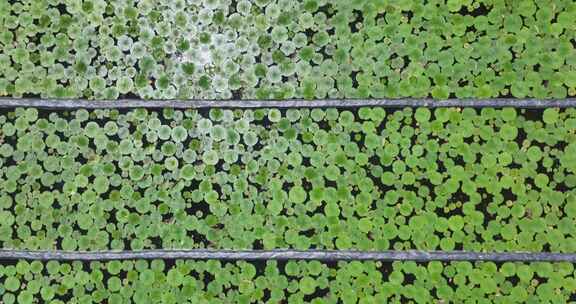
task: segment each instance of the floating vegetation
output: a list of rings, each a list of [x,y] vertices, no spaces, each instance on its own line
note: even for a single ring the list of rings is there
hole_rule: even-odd
[[[576,109],[535,111],[485,108],[481,110],[449,108],[431,110],[426,108],[389,110],[378,108],[361,108],[356,110],[288,109],[183,111],[168,109],[157,111],[138,109],[125,112],[109,110],[54,112],[20,108],[0,115],[0,242],[2,248],[54,250],[150,249],[155,248],[275,249],[279,248],[312,249],[405,250],[531,251],[576,252]]]
[[[422,1],[276,0],[227,1],[221,0],[186,1],[179,0],[106,1],[102,0],[24,0],[18,1],[0,0],[0,96],[58,98],[114,99],[127,96],[148,99],[220,99],[241,98],[276,99],[373,98],[430,97],[438,99],[454,98],[527,97],[560,99],[576,95],[576,51],[573,39],[576,35],[576,3],[565,0],[541,1],[525,0],[517,2],[478,0]]]

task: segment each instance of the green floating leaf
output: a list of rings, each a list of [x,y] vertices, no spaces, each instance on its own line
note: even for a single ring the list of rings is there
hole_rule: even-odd
[[[543,117],[543,121],[547,124],[555,124],[557,121],[559,116],[558,113],[558,109],[548,108],[544,110]]]

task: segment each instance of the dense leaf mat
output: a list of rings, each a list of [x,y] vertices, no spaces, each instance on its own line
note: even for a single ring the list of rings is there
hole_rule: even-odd
[[[122,96],[162,99],[294,98],[361,98],[432,97],[440,99],[451,97],[513,97],[562,98],[576,95],[576,3],[571,0],[534,1],[452,0],[410,1],[404,0],[351,1],[305,0],[204,0],[200,1],[168,0],[117,1],[105,0],[0,0],[0,96],[33,96],[65,98],[115,99]]]
[[[124,112],[109,110],[54,112],[20,108],[0,116],[0,242],[2,248],[85,250],[105,249],[196,248],[250,249],[311,248],[377,250],[397,249],[576,252],[576,110],[518,111],[511,109],[407,109],[386,112],[383,108],[362,108],[354,112],[343,110],[212,110],[208,112],[164,110],[158,112],[141,109]]]
[[[274,261],[255,263],[244,262],[226,263],[215,261],[186,261],[138,260],[130,261],[93,262],[89,264],[49,262],[45,263],[20,261],[16,264],[0,266],[0,298],[5,304],[42,302],[51,304],[70,303],[311,303],[479,303],[567,303],[575,297],[576,283],[573,264],[565,263],[506,263],[497,265],[491,262],[476,263],[462,262],[443,263],[435,262],[420,264],[413,262],[391,263],[369,262],[344,262],[328,265],[315,261],[278,263]]]

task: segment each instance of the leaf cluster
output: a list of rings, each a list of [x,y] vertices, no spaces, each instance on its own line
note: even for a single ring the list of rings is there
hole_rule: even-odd
[[[152,111],[141,109],[124,112],[113,110],[46,112],[30,108],[16,110],[0,116],[0,238],[1,248],[85,250],[112,249],[203,248],[251,249],[261,246],[266,248],[391,250],[396,249],[495,251],[531,251],[574,252],[576,248],[576,166],[576,110],[550,109],[540,112],[517,111],[513,109],[403,109],[391,111],[380,108],[362,108],[354,111],[333,109],[241,110],[180,111],[171,109]]]
[[[170,263],[162,260],[132,260],[84,263],[35,262],[19,261],[14,265],[0,265],[0,300],[5,304],[19,303],[26,304],[42,302],[51,304],[100,302],[115,303],[196,303],[201,302],[252,303],[271,302],[346,303],[364,303],[409,302],[418,303],[474,301],[496,303],[567,303],[574,295],[576,284],[573,265],[569,263],[511,263],[495,264],[491,262],[454,262],[450,263],[432,262],[426,263],[404,262],[385,263],[377,262],[340,262],[330,265],[316,261],[291,261],[284,263],[269,261],[262,263],[178,260]]]

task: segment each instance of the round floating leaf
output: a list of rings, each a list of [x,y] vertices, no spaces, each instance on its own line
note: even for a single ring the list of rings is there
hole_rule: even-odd
[[[506,140],[514,140],[518,135],[518,131],[516,127],[506,124],[502,126],[500,130],[500,136]]]
[[[107,285],[109,290],[113,292],[119,291],[122,287],[122,284],[119,278],[117,277],[110,277],[112,278],[108,279]]]
[[[431,113],[429,109],[425,108],[417,108],[415,114],[415,119],[420,123],[427,122],[429,121],[431,117]]]
[[[19,280],[16,278],[12,276],[10,276],[5,280],[4,285],[4,287],[9,291],[17,291],[20,287],[21,284]]]
[[[308,295],[310,295],[314,293],[317,287],[317,283],[316,282],[313,278],[309,277],[305,277],[301,279],[299,283],[299,287],[303,294]]]
[[[186,139],[188,135],[187,131],[184,127],[180,126],[173,128],[172,131],[171,137],[174,141],[178,142],[182,142]]]
[[[142,167],[138,166],[132,166],[134,167],[130,168],[130,177],[133,181],[137,181],[142,179],[144,176],[145,171],[144,170]]]
[[[212,151],[207,151],[203,153],[202,158],[203,162],[208,165],[216,165],[219,161],[219,157],[216,151],[210,150]]]
[[[281,113],[279,110],[275,109],[270,109],[268,113],[268,119],[272,122],[279,122],[282,117]]]
[[[535,177],[534,181],[537,187],[542,188],[546,188],[548,184],[549,180],[548,176],[547,176],[543,174],[539,174]]]
[[[298,204],[302,204],[307,198],[307,193],[302,187],[296,186],[292,188],[291,188],[289,192],[289,200],[293,203]]]
[[[540,148],[537,146],[532,146],[526,152],[529,159],[534,162],[541,160],[542,156],[542,152]]]
[[[103,176],[97,176],[94,180],[94,189],[96,192],[101,194],[107,192],[109,188],[109,182],[107,178]]]
[[[139,279],[145,286],[149,286],[153,284],[155,280],[155,275],[153,271],[148,269],[144,269],[139,275]]]
[[[192,165],[188,164],[185,164],[181,169],[180,173],[182,178],[186,180],[192,180],[195,176],[195,169]]]
[[[507,122],[509,122],[515,120],[517,116],[516,110],[513,108],[506,108],[502,109],[500,114],[503,120]]]
[[[548,108],[544,110],[543,115],[543,121],[547,124],[554,124],[557,122],[559,115],[559,113],[557,109],[552,108]]]

